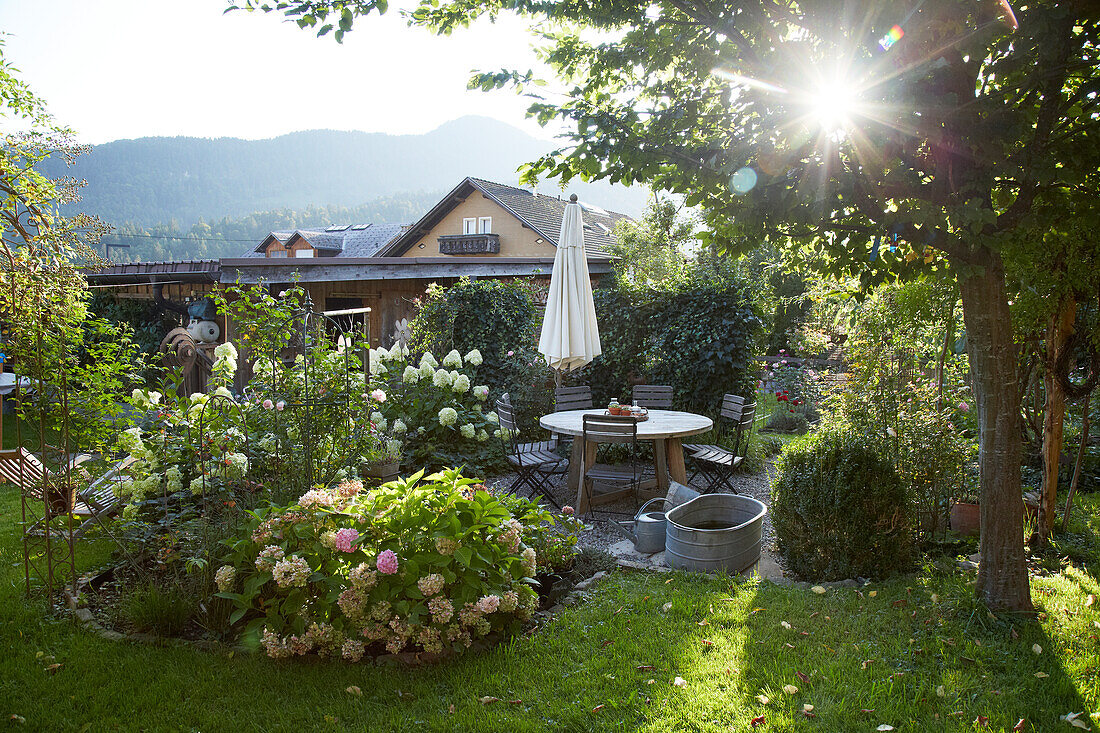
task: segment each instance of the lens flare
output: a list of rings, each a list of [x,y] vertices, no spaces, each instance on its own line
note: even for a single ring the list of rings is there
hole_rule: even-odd
[[[898,25],[894,25],[879,42],[880,47],[885,51],[889,50],[892,46],[904,36],[904,30]]]
[[[736,194],[746,194],[754,188],[757,182],[757,174],[753,168],[745,166],[741,168],[731,176],[730,184]]]
[[[857,96],[855,88],[851,84],[838,80],[823,82],[812,94],[810,98],[810,108],[813,116],[824,130],[830,132],[845,127],[848,123],[857,103]]]

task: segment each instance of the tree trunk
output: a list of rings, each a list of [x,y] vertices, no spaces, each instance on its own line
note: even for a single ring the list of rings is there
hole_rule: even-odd
[[[1046,541],[1052,532],[1057,510],[1057,492],[1066,405],[1066,396],[1060,382],[1055,376],[1056,362],[1058,355],[1072,335],[1077,305],[1075,299],[1067,298],[1049,319],[1046,337],[1046,356],[1044,366],[1045,405],[1043,425],[1043,479],[1037,531],[1041,540]]]
[[[1005,286],[1004,266],[998,254],[982,247],[977,254],[984,262],[984,267],[958,266],[964,317],[980,434],[981,531],[980,558],[976,593],[993,610],[1034,613],[1023,549],[1023,507],[1020,482],[1021,442],[1020,400],[1015,348]]]

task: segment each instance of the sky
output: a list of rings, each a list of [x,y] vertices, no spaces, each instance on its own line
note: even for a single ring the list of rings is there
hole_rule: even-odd
[[[19,69],[21,78],[45,101],[58,121],[73,128],[81,143],[96,144],[124,138],[176,135],[260,139],[309,128],[412,134],[427,132],[450,120],[469,114],[489,116],[519,127],[535,137],[551,139],[557,131],[524,118],[529,100],[508,90],[487,93],[465,89],[471,70],[538,69],[528,32],[520,21],[507,17],[439,38],[420,28],[408,28],[392,3],[387,15],[359,19],[341,44],[270,14],[237,12],[222,14],[229,0],[0,0],[0,30],[6,34],[5,57]]]

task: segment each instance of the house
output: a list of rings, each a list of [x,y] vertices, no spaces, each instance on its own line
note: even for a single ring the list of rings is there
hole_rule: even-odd
[[[374,344],[390,345],[402,320],[415,316],[415,303],[431,283],[450,284],[463,277],[508,279],[526,277],[548,280],[551,273],[565,204],[559,196],[542,196],[532,191],[468,176],[414,224],[356,224],[273,232],[238,257],[192,263],[135,263],[105,268],[88,275],[91,284],[118,286],[121,297],[153,297],[153,292],[204,292],[216,284],[265,283],[275,290],[297,283],[306,289],[316,310],[332,310],[371,307],[370,330]],[[630,217],[584,204],[585,242],[591,276],[596,279],[610,271],[615,226]],[[231,339],[234,327],[228,322],[223,329]]]

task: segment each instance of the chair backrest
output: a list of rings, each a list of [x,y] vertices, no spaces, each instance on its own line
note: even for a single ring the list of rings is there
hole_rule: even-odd
[[[637,443],[637,420],[630,417],[599,415],[583,415],[582,427],[584,440],[599,443]]]
[[[124,471],[130,467],[137,459],[132,456],[128,456],[109,469],[79,493],[80,499],[94,509],[101,511],[121,504],[121,500],[115,491],[116,484],[121,484],[124,477]]]
[[[633,388],[633,399],[635,404],[644,407],[658,409],[672,409],[673,389],[671,386],[663,385],[635,385]]]
[[[582,410],[593,409],[593,405],[591,389],[588,385],[580,385],[582,386],[564,387],[560,387],[555,390],[555,411]]]
[[[739,422],[745,405],[744,398],[737,395],[727,393],[724,395],[720,413],[721,417],[729,420],[735,423]]]
[[[733,425],[734,435],[734,446],[735,452],[739,455],[743,455],[747,452],[749,445],[749,439],[753,427],[757,404],[753,402],[743,406],[740,417]]]
[[[47,469],[34,455],[22,448],[6,450],[0,450],[0,478],[19,486],[21,490],[34,496],[41,496],[41,487],[48,473]]]

